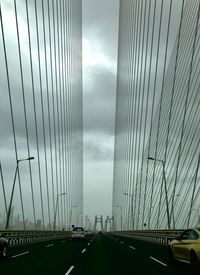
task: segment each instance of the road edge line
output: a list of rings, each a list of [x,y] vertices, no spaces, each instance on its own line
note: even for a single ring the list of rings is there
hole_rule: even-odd
[[[150,257],[151,259],[159,263],[164,266],[166,266],[168,265],[164,263],[155,258],[151,256]]]
[[[65,274],[65,275],[69,275],[70,273],[74,268],[74,266],[71,266]]]
[[[15,258],[29,253],[31,251],[27,251],[13,256],[11,256],[11,258]]]

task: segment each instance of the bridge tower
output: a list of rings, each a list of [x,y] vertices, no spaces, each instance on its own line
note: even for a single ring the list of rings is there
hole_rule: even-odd
[[[111,217],[107,216],[107,217],[105,221],[105,225],[104,230],[106,233],[108,226],[109,223],[110,225],[110,231],[113,231],[114,227],[114,217],[113,216]]]
[[[102,215],[99,217],[98,218],[96,214],[95,217],[93,231],[96,232],[97,230],[97,223],[100,223],[101,227],[101,231],[103,231],[103,216]]]

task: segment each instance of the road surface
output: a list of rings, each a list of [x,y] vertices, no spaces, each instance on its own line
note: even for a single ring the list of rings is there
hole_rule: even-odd
[[[26,245],[10,248],[7,258],[0,260],[0,275],[34,275],[88,275],[142,275],[190,275],[195,274],[189,265],[180,263],[171,263],[167,251],[167,247],[126,237],[120,237],[106,234],[98,235],[89,235],[85,241],[72,241],[68,238]]]

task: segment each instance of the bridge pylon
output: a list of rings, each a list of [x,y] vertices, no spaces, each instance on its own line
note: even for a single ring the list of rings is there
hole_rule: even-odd
[[[106,220],[105,221],[104,231],[106,232],[108,228],[108,225],[110,225],[110,231],[113,231],[114,227],[114,217],[113,216],[111,217],[107,216]]]
[[[94,224],[93,228],[93,231],[96,232],[97,230],[97,223],[100,223],[101,227],[101,231],[103,231],[103,216],[102,215],[99,217],[98,218],[96,214],[95,216]]]

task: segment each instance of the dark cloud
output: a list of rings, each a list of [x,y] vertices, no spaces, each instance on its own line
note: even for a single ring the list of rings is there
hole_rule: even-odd
[[[85,86],[84,95],[84,132],[92,132],[105,133],[109,135],[113,135],[115,119],[115,106],[116,86],[115,84],[116,80],[115,75],[110,71],[102,67],[96,67],[93,76],[92,81],[96,84],[89,87]]]
[[[113,146],[114,140],[114,136],[108,136],[96,133],[97,134],[92,133],[94,134],[85,136],[84,137],[84,154],[86,162],[87,162],[87,160],[104,161],[112,161],[113,159],[113,150],[114,150]]]
[[[84,36],[90,37],[92,39],[99,39],[102,44],[106,54],[111,58],[116,59],[117,37],[118,28],[119,0],[108,0],[110,1],[105,0],[99,1],[83,0],[83,26]]]

